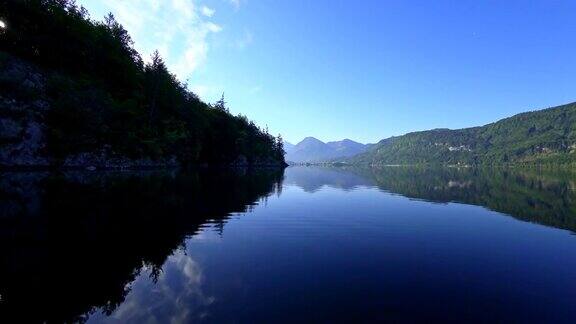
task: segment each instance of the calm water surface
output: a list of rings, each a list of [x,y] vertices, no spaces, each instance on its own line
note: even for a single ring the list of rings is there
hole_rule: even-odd
[[[442,321],[461,322],[576,322],[576,176],[571,174],[513,170],[396,168],[366,169],[291,167],[284,171],[234,171],[107,173],[0,173],[0,316],[38,322],[85,321],[89,323],[179,323],[376,322],[385,321],[418,322]]]

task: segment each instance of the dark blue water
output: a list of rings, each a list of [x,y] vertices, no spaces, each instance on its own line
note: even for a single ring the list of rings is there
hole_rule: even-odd
[[[25,234],[3,230],[4,242],[13,246],[2,249],[4,263],[16,268],[2,274],[1,290],[5,313],[13,316],[27,307],[38,310],[32,320],[86,320],[90,323],[180,323],[373,322],[388,321],[411,322],[574,322],[576,318],[576,195],[571,174],[500,170],[387,168],[362,170],[291,167],[283,175],[265,171],[236,174],[144,174],[133,176],[111,174],[99,177],[79,175],[49,176],[33,181],[4,177],[3,187],[8,188],[6,181],[40,189],[33,203],[22,197],[18,208],[30,208],[4,216],[5,229],[31,231]],[[35,267],[24,276],[17,269]],[[22,282],[31,277],[34,284]]]

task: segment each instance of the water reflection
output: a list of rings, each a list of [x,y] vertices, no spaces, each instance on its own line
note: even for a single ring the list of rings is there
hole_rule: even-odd
[[[142,272],[130,286],[130,292],[122,304],[111,314],[98,310],[93,312],[89,322],[150,323],[184,323],[197,322],[209,316],[209,306],[215,302],[215,297],[207,294],[203,290],[204,273],[201,265],[189,256],[181,249],[167,259],[162,269],[162,275],[155,280],[149,280],[153,273],[152,269],[145,267]],[[110,318],[104,315],[112,315]]]
[[[522,220],[569,230],[576,231],[576,174],[566,171],[551,171],[531,169],[460,168],[383,167],[385,168],[346,168],[342,171],[361,175],[372,180],[380,189],[412,198],[442,203],[455,202],[483,206],[495,211],[501,212]]]
[[[2,297],[0,313],[3,318],[19,318],[21,322],[57,322],[79,320],[97,306],[109,315],[121,305],[130,290],[128,284],[143,273],[161,283],[166,279],[159,279],[162,267],[167,263],[183,264],[189,281],[200,280],[198,268],[192,260],[168,258],[176,250],[181,249],[185,238],[196,233],[201,225],[209,222],[220,228],[230,213],[247,211],[254,203],[281,188],[282,172],[269,170],[247,172],[243,170],[227,171],[219,170],[208,172],[185,172],[95,173],[73,172],[55,175],[46,173],[5,173],[0,176],[0,293]],[[118,310],[129,312],[127,304]],[[200,292],[191,292],[202,298]]]
[[[363,170],[361,169],[349,169],[339,168],[317,167],[310,166],[308,167],[291,167],[286,170],[286,184],[292,184],[298,186],[307,192],[312,193],[319,191],[324,187],[330,187],[348,191],[363,187],[370,187],[376,185],[374,177],[368,176],[362,172],[354,172],[351,170]]]
[[[0,316],[5,319],[18,318],[20,322],[56,322],[87,321],[91,323],[240,322],[300,321],[453,320],[539,319],[561,321],[576,315],[571,306],[576,294],[572,288],[576,282],[576,242],[564,232],[532,225],[527,222],[576,231],[576,177],[571,173],[502,169],[415,168],[391,167],[377,169],[292,167],[283,172],[271,170],[218,170],[195,172],[0,173]],[[482,206],[499,213],[468,205]]]

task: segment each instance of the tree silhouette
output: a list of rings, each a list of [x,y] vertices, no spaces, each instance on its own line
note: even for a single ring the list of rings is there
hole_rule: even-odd
[[[218,110],[226,112],[230,112],[229,111],[226,105],[225,96],[223,92],[222,95],[220,99],[216,102],[214,103],[213,107]]]
[[[231,115],[224,96],[212,106],[204,103],[169,71],[158,51],[153,53],[150,62],[144,63],[137,51],[129,34],[113,15],[109,14],[100,22],[89,19],[88,12],[71,0],[28,0],[24,1],[0,1],[0,16],[7,26],[0,40],[0,69],[17,61],[29,65],[42,73],[46,82],[46,92],[34,94],[50,104],[50,109],[43,116],[48,141],[47,154],[59,161],[73,154],[105,149],[115,154],[132,158],[176,158],[183,164],[229,164],[242,155],[250,162],[267,161],[277,158],[275,139],[245,117]],[[14,90],[22,87],[14,80],[7,80],[0,88],[0,96],[12,98],[19,94]],[[277,160],[278,165],[284,160]],[[26,98],[32,100],[28,93]]]

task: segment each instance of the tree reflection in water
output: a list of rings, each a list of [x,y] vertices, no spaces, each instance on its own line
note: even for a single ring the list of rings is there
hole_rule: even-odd
[[[0,311],[3,318],[18,318],[22,322],[55,322],[83,320],[90,311],[99,308],[109,315],[124,301],[130,289],[130,284],[141,273],[146,273],[157,282],[163,265],[181,265],[192,287],[198,287],[202,277],[198,266],[183,254],[181,249],[185,238],[196,233],[202,224],[211,223],[221,227],[231,213],[244,212],[260,199],[279,191],[284,173],[279,170],[242,170],[238,169],[195,172],[68,172],[59,174],[41,173],[4,173],[0,175],[0,293],[2,297]],[[190,293],[208,302],[210,298],[191,287]],[[118,310],[129,312],[129,304]]]
[[[204,239],[212,233],[220,236],[231,214],[249,212],[258,201],[281,192],[285,172],[270,170],[205,170],[201,172],[131,172],[4,173],[0,175],[0,316],[7,319],[17,317],[22,322],[118,321],[123,322],[165,321],[187,322],[214,317],[215,309],[235,309],[237,299],[228,304],[206,290],[207,282],[217,282],[223,279],[213,264],[209,274],[203,270],[204,260],[195,260],[189,242]],[[276,259],[294,265],[293,261],[311,257],[300,265],[302,270],[324,262],[339,262],[341,253],[348,251],[347,258],[362,255],[353,244],[333,255],[325,254],[315,255],[310,246],[323,246],[305,233],[323,233],[335,239],[324,242],[330,247],[342,243],[336,223],[369,231],[368,224],[357,225],[367,206],[359,205],[338,212],[340,218],[324,213],[342,202],[329,201],[322,191],[327,187],[337,189],[339,199],[346,198],[341,193],[363,192],[380,196],[379,190],[415,199],[442,204],[453,202],[486,207],[521,220],[576,231],[576,178],[572,173],[503,169],[386,167],[382,168],[296,168],[286,169],[286,182],[290,195],[284,195],[281,200],[282,212],[266,220],[266,224],[280,227],[275,233],[293,236],[292,230],[302,230],[285,242],[281,238],[260,237],[260,244],[254,252],[258,260],[248,259],[244,275],[249,278],[256,273],[294,275],[277,269],[269,273],[257,268],[268,249],[274,253],[285,244],[294,244],[295,250],[287,249]],[[320,214],[299,219],[290,209],[302,211],[315,208]],[[387,247],[387,235],[375,235],[376,249]],[[411,242],[399,233],[398,238],[410,252]],[[293,186],[302,187],[304,196],[295,193]],[[373,268],[363,267],[364,275],[369,276]],[[410,216],[411,206],[404,205],[406,216]],[[255,287],[256,291],[273,293],[262,287]],[[201,231],[205,226],[212,227],[215,231]],[[338,268],[330,273],[338,279]],[[370,221],[386,221],[385,216]],[[251,304],[262,300],[248,298]],[[306,201],[307,206],[293,206]],[[469,270],[473,275],[476,268],[471,266]],[[446,283],[458,284],[457,279]],[[362,266],[363,259],[354,266]],[[289,281],[282,283],[292,287]]]

